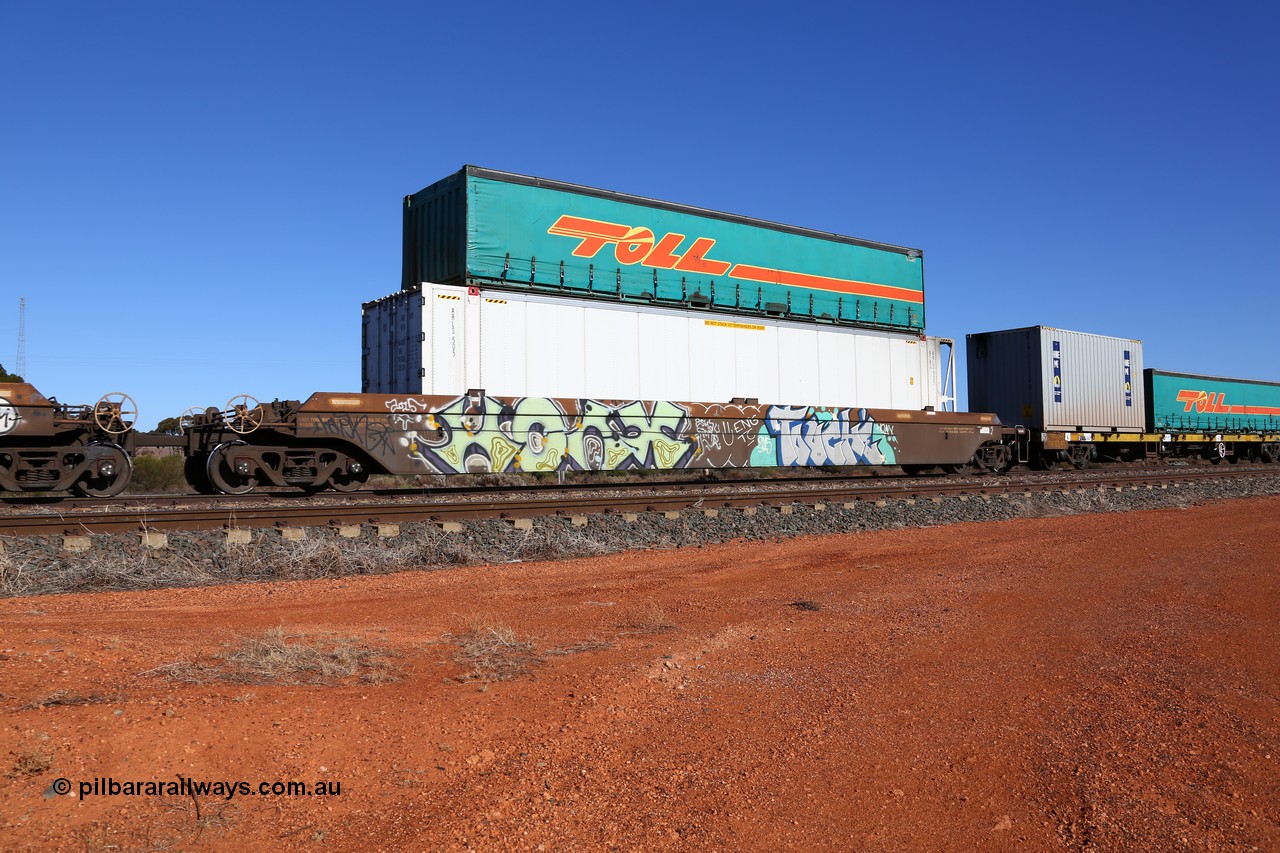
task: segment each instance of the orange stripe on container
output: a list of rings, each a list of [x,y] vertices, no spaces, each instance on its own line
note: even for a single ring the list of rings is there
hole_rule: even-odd
[[[786,271],[739,264],[729,271],[729,278],[740,278],[753,281],[859,295],[882,297],[908,302],[923,303],[923,292],[907,288]]]

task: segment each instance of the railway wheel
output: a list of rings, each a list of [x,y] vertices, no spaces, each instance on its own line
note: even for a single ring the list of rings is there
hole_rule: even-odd
[[[1220,464],[1223,459],[1227,458],[1227,449],[1225,443],[1218,441],[1208,452],[1208,458],[1211,464]]]
[[[328,485],[338,492],[350,493],[359,490],[368,480],[368,472],[362,463],[355,459],[348,458],[345,464],[333,473],[328,480]]]
[[[199,494],[216,494],[217,490],[213,486],[209,479],[207,471],[208,454],[194,454],[187,457],[184,463],[184,475],[189,485]]]
[[[1083,470],[1089,467],[1093,453],[1093,446],[1088,444],[1074,444],[1069,446],[1067,453],[1069,463],[1078,470]]]
[[[206,466],[206,472],[210,483],[216,490],[229,495],[245,494],[253,490],[257,484],[256,478],[252,477],[250,471],[237,471],[232,455],[237,447],[246,446],[244,441],[231,441],[219,445],[209,454]]]
[[[1012,468],[1013,462],[1012,452],[1009,446],[992,442],[985,444],[977,450],[973,458],[972,465],[978,472],[984,472],[996,474],[1004,474]]]
[[[126,488],[131,478],[133,467],[128,454],[121,448],[113,444],[90,444],[85,453],[89,463],[89,471],[70,488],[75,493],[86,497],[103,498],[118,495]]]

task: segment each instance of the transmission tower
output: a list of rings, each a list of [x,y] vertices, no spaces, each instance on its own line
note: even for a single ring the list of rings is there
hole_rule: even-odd
[[[25,377],[26,373],[25,338],[25,298],[20,296],[19,305],[19,321],[17,343],[16,374]]]

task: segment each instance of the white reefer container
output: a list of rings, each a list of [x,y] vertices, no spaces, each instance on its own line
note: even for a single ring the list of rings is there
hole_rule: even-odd
[[[1142,378],[1142,341],[1071,331],[1043,326],[1022,328],[967,335],[968,408],[972,411],[995,412],[1006,425],[1022,425],[1037,431],[1143,432],[1145,407]]]
[[[765,403],[914,410],[954,408],[951,341],[906,334],[643,305],[425,283],[420,289],[396,293],[363,305],[363,390],[368,393],[460,395],[473,388],[498,396],[729,402],[738,397]]]

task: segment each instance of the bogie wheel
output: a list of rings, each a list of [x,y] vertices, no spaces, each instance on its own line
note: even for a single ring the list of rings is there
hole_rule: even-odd
[[[1012,468],[1013,462],[1012,454],[1008,446],[999,444],[986,444],[978,450],[973,459],[973,466],[979,472],[985,472],[999,475],[1007,472]]]
[[[109,393],[100,398],[93,408],[93,418],[99,429],[110,435],[121,435],[130,431],[136,421],[138,412],[137,407],[131,397],[122,393]]]
[[[348,457],[345,464],[333,473],[329,479],[328,485],[338,492],[349,493],[359,490],[368,480],[368,472],[362,463],[355,459]]]
[[[1071,445],[1067,451],[1069,463],[1078,470],[1086,470],[1090,465],[1092,453],[1092,447],[1088,445]]]
[[[1042,450],[1032,456],[1034,470],[1043,471],[1052,471],[1057,470],[1061,462],[1060,451]]]
[[[219,445],[209,455],[206,465],[208,479],[213,488],[225,494],[236,495],[248,493],[256,487],[258,481],[251,476],[240,474],[235,469],[232,455],[237,447],[246,446],[244,441],[231,441]]]
[[[1013,461],[1011,457],[1005,456],[998,461],[991,465],[986,467],[987,472],[997,475],[1003,475],[1008,473],[1013,467]]]
[[[89,471],[71,487],[73,492],[86,497],[101,498],[112,497],[121,493],[128,485],[131,479],[133,468],[132,463],[127,453],[121,448],[113,444],[95,443],[86,448],[86,456],[89,461]]]
[[[228,419],[228,425],[231,430],[239,434],[249,434],[260,427],[264,418],[264,411],[259,401],[246,393],[232,398],[228,402],[226,409],[231,413]]]
[[[1223,459],[1227,458],[1227,450],[1226,445],[1222,442],[1216,442],[1214,446],[1209,450],[1209,461],[1215,465],[1220,464]]]
[[[217,490],[213,486],[209,479],[207,471],[208,454],[195,454],[187,457],[184,463],[184,475],[189,485],[199,494],[216,494]]]
[[[960,464],[949,464],[941,466],[946,473],[954,475],[966,475],[974,473],[974,466],[970,463],[962,463]]]

